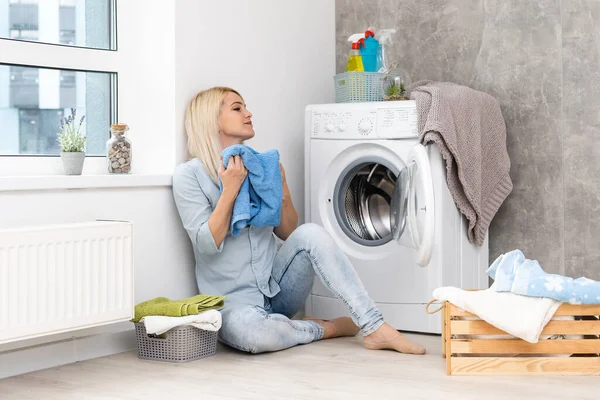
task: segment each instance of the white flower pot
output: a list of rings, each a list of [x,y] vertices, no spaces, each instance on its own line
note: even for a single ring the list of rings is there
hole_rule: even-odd
[[[81,175],[85,158],[85,152],[62,152],[60,153],[63,164],[64,172],[67,175]]]

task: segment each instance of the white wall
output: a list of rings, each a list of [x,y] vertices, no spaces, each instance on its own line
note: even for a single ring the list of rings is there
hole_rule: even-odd
[[[180,122],[175,114],[175,63],[179,60],[175,58],[174,1],[166,0],[146,0],[142,2],[135,0],[118,1],[118,23],[119,35],[118,50],[123,56],[124,64],[119,75],[119,121],[128,124],[130,128],[128,135],[132,142],[132,173],[172,173],[176,163],[175,156],[175,146]]]
[[[303,169],[304,109],[307,104],[330,102],[334,100],[333,77],[335,70],[335,0],[309,0],[300,2],[269,0],[214,2],[190,0],[154,0],[141,3],[131,0],[120,2],[119,32],[133,38],[121,43],[119,51],[124,51],[131,68],[119,76],[120,93],[119,108],[120,121],[131,124],[135,163],[146,173],[171,171],[176,163],[186,159],[183,119],[186,104],[197,91],[216,85],[227,85],[241,91],[252,114],[257,137],[247,144],[260,151],[273,147],[279,149],[297,210],[302,214],[304,209]],[[188,238],[182,228],[174,206],[170,187],[149,188],[0,192],[0,227],[99,219],[97,218],[133,220],[135,231],[135,268],[136,302],[159,296],[181,298],[194,293],[193,258]],[[77,335],[88,335],[93,332],[81,332],[0,347],[0,377],[12,375],[130,349],[133,343],[130,323],[93,330],[101,335],[70,339]],[[36,346],[23,349],[19,346]]]
[[[331,0],[307,0],[303,1],[279,0],[252,0],[213,1],[177,0],[175,18],[177,120],[182,121],[187,103],[198,91],[217,85],[229,86],[241,92],[252,114],[256,137],[247,143],[258,151],[274,148],[279,149],[295,205],[302,219],[304,207],[303,175],[304,109],[307,104],[334,102],[333,77],[335,73],[335,2]],[[183,134],[178,145],[178,160],[185,159],[185,144]]]

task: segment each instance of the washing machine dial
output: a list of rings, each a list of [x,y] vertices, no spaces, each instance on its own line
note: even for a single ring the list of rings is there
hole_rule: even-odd
[[[338,130],[339,128],[340,132],[342,132],[346,131],[347,127],[347,125],[343,122],[338,125]]]
[[[328,132],[333,132],[334,128],[335,128],[333,124],[333,123],[330,122],[325,125],[325,130]]]
[[[366,119],[362,119],[359,123],[358,128],[361,135],[366,135],[371,132],[372,127],[372,123],[370,119],[364,118]]]

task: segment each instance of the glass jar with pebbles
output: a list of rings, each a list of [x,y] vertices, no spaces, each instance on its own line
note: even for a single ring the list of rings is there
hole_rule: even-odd
[[[126,174],[131,172],[131,143],[126,136],[126,132],[130,128],[125,124],[112,124],[110,128],[111,133],[111,137],[107,142],[107,163],[109,173],[118,174]]]

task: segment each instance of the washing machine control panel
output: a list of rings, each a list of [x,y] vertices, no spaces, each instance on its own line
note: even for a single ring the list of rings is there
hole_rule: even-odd
[[[322,105],[307,109],[307,124],[312,138],[327,139],[391,139],[417,137],[417,118],[416,105],[414,101],[403,101],[401,102],[391,102],[351,104]]]

